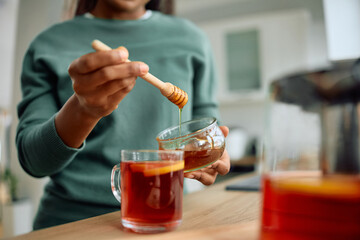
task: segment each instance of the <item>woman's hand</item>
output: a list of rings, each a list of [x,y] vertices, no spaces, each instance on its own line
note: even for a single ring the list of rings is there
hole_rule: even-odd
[[[225,175],[229,172],[230,168],[230,158],[226,150],[227,149],[225,149],[222,155],[219,160],[218,160],[209,166],[207,167],[193,172],[185,173],[184,176],[191,179],[195,179],[199,181],[205,185],[210,185],[214,183],[216,178],[218,174],[223,175]],[[225,126],[219,126],[222,131],[226,138],[229,132],[229,128]]]
[[[74,93],[59,111],[55,118],[55,125],[57,133],[66,145],[70,147],[77,148],[81,146],[87,137],[101,118],[108,115],[116,109],[121,101],[134,87],[137,76],[145,75],[149,69],[147,65],[141,62],[126,62],[128,55],[127,48],[121,47],[116,50],[95,52],[84,55],[72,62],[68,70],[73,83]]]
[[[98,119],[108,115],[117,108],[122,99],[132,90],[135,84],[137,76],[145,75],[148,72],[149,68],[145,63],[139,62],[125,62],[128,58],[128,53],[127,49],[123,47],[119,47],[117,50],[94,52],[82,56],[72,62],[68,70],[70,76],[73,82],[73,88],[81,110],[88,115]]]

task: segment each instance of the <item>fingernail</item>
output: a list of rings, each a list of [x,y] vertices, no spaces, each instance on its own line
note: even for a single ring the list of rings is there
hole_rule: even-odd
[[[188,175],[187,178],[194,179],[194,175]]]
[[[119,52],[119,57],[120,55],[121,60],[125,60],[127,58],[127,54],[123,51],[119,50],[121,51],[117,51]]]
[[[145,64],[140,64],[140,73],[143,75],[147,73],[148,73],[149,69],[149,66]]]

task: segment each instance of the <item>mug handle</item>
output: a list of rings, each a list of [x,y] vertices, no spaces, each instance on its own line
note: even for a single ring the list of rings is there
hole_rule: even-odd
[[[118,164],[114,166],[111,173],[111,186],[112,192],[115,198],[120,202],[121,202],[121,195],[120,178],[120,164]]]

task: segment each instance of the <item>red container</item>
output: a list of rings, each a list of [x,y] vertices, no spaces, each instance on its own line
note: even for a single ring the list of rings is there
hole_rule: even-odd
[[[328,240],[343,239],[351,240],[360,239],[360,181],[359,177],[340,176],[322,177],[318,174],[301,176],[301,173],[279,173],[271,175],[265,175],[263,179],[263,203],[262,220],[261,239],[266,240],[280,239],[293,240],[317,240],[324,239]]]

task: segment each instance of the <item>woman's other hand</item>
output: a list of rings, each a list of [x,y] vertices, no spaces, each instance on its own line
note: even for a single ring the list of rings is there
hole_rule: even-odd
[[[227,149],[225,149],[222,155],[219,160],[218,160],[209,166],[207,167],[193,172],[185,173],[184,176],[191,179],[195,179],[199,181],[205,185],[210,185],[214,183],[218,174],[222,175],[226,175],[229,172],[230,168],[230,158],[226,150]],[[222,131],[226,138],[229,132],[229,128],[225,126],[219,126]]]

